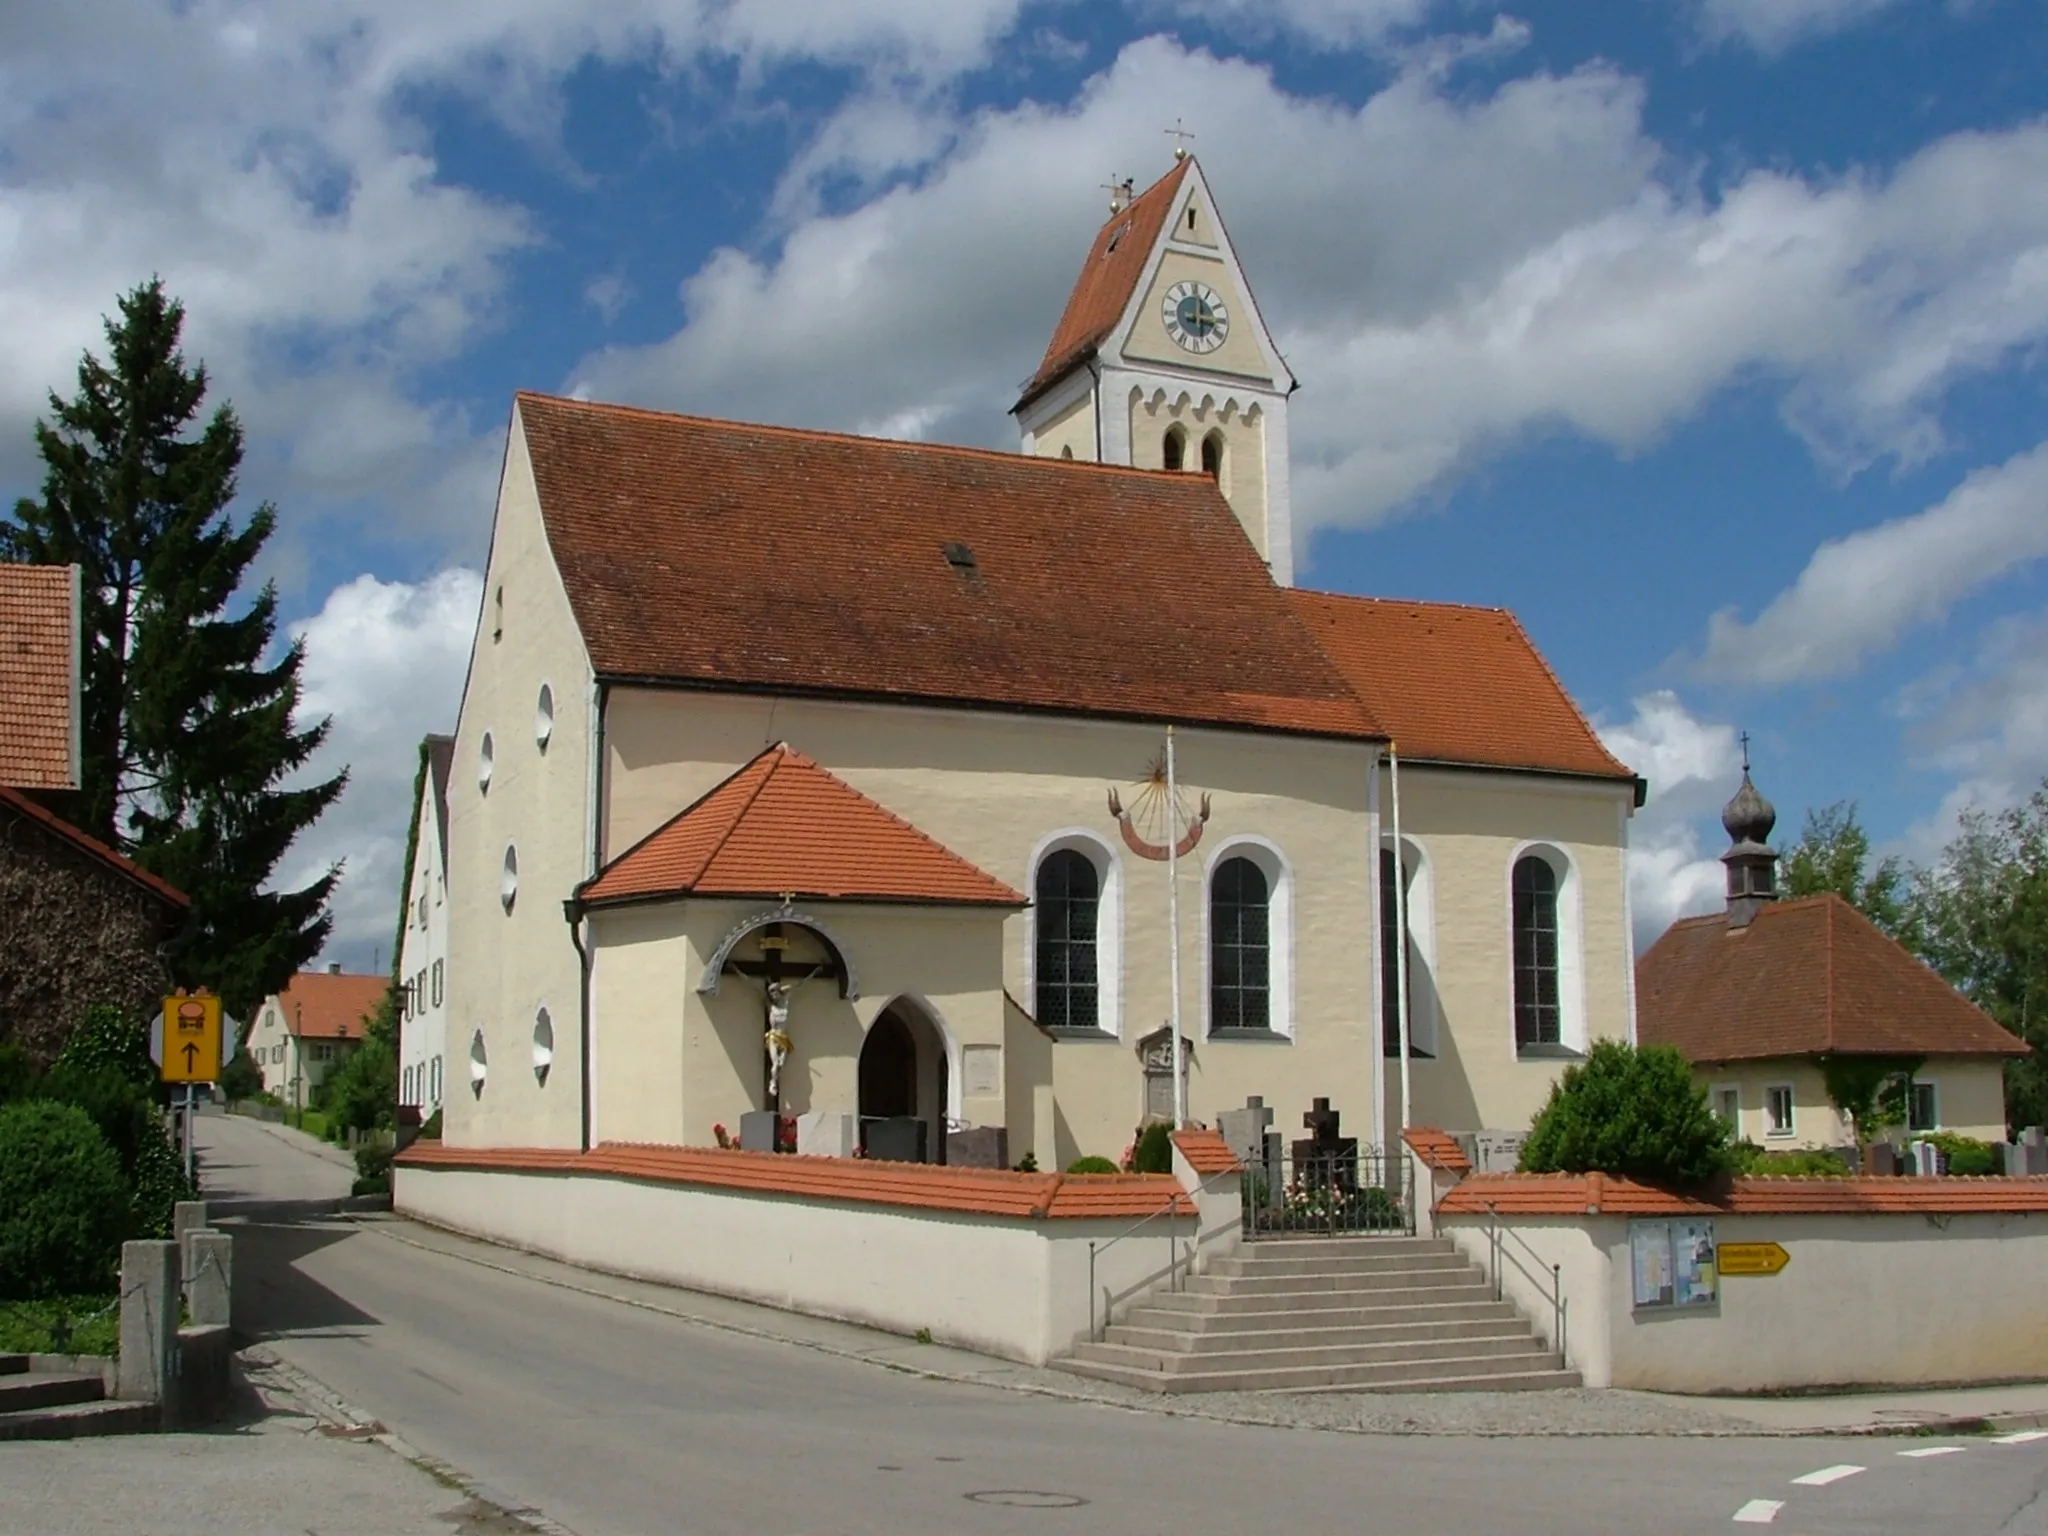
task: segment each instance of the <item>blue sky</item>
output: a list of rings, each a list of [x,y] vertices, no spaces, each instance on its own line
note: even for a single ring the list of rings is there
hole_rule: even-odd
[[[1147,182],[1169,165],[1168,123],[1185,119],[1266,316],[1300,377],[1293,438],[1305,583],[1337,589],[1511,606],[1654,796],[1635,828],[1639,937],[1711,899],[1739,728],[1790,834],[1804,808],[1851,797],[1884,844],[1927,858],[1965,805],[2009,803],[2048,774],[2048,19],[2039,0],[1558,0],[1499,8],[1450,0],[844,0],[342,1],[311,8],[275,0],[27,0],[0,13],[0,495],[35,488],[28,427],[121,290],[158,271],[190,307],[189,341],[251,430],[246,489],[283,513],[267,566],[309,647],[307,707],[334,716],[333,760],[354,765],[349,799],[300,851],[298,873],[347,857],[336,958],[366,967],[389,935],[416,737],[452,723],[510,392],[523,386],[726,415],[1007,447],[1014,387],[1034,366],[1117,172]]]

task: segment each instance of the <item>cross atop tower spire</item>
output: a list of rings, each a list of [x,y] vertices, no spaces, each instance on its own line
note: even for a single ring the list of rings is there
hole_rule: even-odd
[[[1176,140],[1174,157],[1177,162],[1186,159],[1190,152],[1187,146],[1197,135],[1183,127],[1181,118],[1177,116],[1173,126],[1162,131]]]

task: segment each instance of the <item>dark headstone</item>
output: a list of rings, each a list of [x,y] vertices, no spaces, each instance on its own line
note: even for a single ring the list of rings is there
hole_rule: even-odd
[[[1339,1113],[1331,1109],[1327,1097],[1312,1100],[1312,1109],[1303,1115],[1303,1125],[1312,1132],[1310,1139],[1293,1141],[1292,1150],[1296,1181],[1309,1188],[1327,1187],[1354,1191],[1358,1186],[1358,1163],[1357,1138],[1339,1136]]]
[[[927,1147],[928,1128],[924,1121],[909,1116],[870,1121],[864,1127],[863,1143],[869,1160],[922,1163],[928,1161]]]
[[[1868,1175],[1888,1177],[1896,1175],[1899,1171],[1897,1154],[1890,1144],[1885,1142],[1875,1142],[1865,1147],[1863,1155],[1863,1172]]]
[[[1006,1128],[977,1126],[964,1130],[950,1131],[946,1139],[946,1161],[949,1166],[1004,1169],[1008,1167]]]

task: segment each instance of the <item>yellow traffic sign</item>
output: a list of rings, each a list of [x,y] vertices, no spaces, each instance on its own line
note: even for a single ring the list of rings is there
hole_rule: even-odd
[[[220,997],[183,995],[164,998],[163,1013],[161,1079],[168,1083],[216,1082],[219,1078],[221,1063],[222,1010]]]
[[[1749,1243],[1723,1243],[1718,1247],[1717,1260],[1720,1274],[1724,1276],[1757,1275],[1775,1275],[1789,1265],[1791,1255],[1777,1242],[1753,1242]]]

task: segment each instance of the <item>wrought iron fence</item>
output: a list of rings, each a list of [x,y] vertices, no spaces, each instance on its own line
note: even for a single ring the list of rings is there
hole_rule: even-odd
[[[1247,1236],[1306,1235],[1413,1234],[1415,1217],[1407,1183],[1408,1160],[1401,1152],[1390,1155],[1377,1147],[1300,1154],[1274,1154],[1247,1164],[1242,1179],[1244,1226]]]

